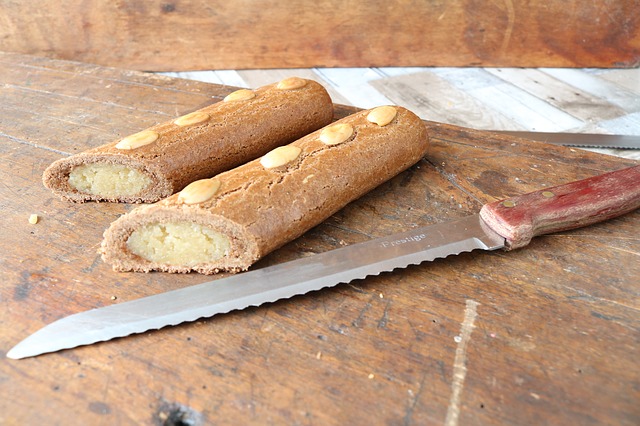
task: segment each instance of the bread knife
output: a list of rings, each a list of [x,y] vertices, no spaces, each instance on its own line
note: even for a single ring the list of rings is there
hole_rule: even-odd
[[[15,359],[24,358],[126,336],[262,304],[284,299],[389,271],[473,250],[510,250],[526,246],[533,237],[585,226],[613,218],[640,208],[640,165],[628,168],[487,204],[482,207],[479,213],[461,219],[414,229],[395,235],[379,238],[288,262],[243,273],[185,288],[71,315],[49,324],[25,339],[7,353],[7,357]]]
[[[586,148],[601,148],[624,149],[640,149],[640,135],[618,135],[585,133],[566,133],[518,131],[502,130],[490,130],[490,132],[514,136],[527,139],[559,145]]]

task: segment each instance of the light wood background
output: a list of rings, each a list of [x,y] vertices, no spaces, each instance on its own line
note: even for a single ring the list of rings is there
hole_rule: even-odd
[[[164,73],[171,76],[239,87],[257,87],[294,74],[314,79],[325,85],[336,103],[368,108],[384,104],[399,104],[411,109],[424,119],[484,130],[525,130],[547,132],[565,132],[640,135],[640,69],[494,68],[450,68],[393,67],[389,68],[323,68],[256,70],[231,70]],[[597,152],[640,159],[640,151],[599,149]]]

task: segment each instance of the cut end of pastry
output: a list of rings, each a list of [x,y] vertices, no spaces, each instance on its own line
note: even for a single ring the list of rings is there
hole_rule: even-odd
[[[55,162],[46,169],[43,175],[43,182],[45,186],[64,199],[77,202],[94,201],[129,202],[137,203],[144,202],[154,202],[171,194],[174,190],[169,183],[144,167],[129,159],[123,157],[97,156],[73,156]]]
[[[70,186],[78,192],[89,194],[102,198],[118,198],[135,196],[147,189],[153,180],[146,174],[137,169],[121,164],[97,163],[81,164],[70,170],[68,181]]]
[[[236,224],[222,217],[201,215],[197,207],[178,207],[164,208],[157,205],[137,209],[113,222],[105,232],[101,250],[103,260],[111,264],[114,270],[122,272],[129,271],[144,272],[157,271],[182,273],[195,272],[206,274],[213,274],[221,272],[239,272],[247,269],[259,258],[256,243]]]
[[[208,264],[219,260],[229,254],[230,248],[230,241],[228,236],[200,224],[188,222],[169,222],[165,223],[152,223],[144,225],[134,230],[127,240],[127,247],[130,252],[152,263],[165,264],[169,266],[190,268],[202,264]]]

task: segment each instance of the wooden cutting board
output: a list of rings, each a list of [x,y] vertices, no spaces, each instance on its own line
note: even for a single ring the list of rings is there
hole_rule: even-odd
[[[638,424],[640,420],[640,373],[637,363],[639,337],[640,211],[588,228],[534,239],[529,247],[512,252],[467,253],[271,304],[127,338],[17,361],[3,355],[28,334],[63,316],[210,280],[200,275],[114,273],[96,254],[102,233],[111,221],[134,206],[103,203],[71,204],[57,199],[41,185],[41,173],[50,162],[180,115],[220,99],[234,88],[102,67],[12,54],[0,54],[0,212],[2,216],[0,251],[0,424],[89,424],[93,425],[188,424],[318,424],[327,425],[416,424]],[[637,164],[632,161],[429,122],[432,144],[427,156],[415,166],[350,205],[307,234],[262,260],[257,268],[416,227],[475,213],[483,203]],[[355,110],[336,105],[337,118]],[[40,215],[37,225],[27,222],[31,213]]]

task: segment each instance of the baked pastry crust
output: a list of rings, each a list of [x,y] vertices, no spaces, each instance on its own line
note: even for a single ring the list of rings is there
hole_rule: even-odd
[[[216,273],[220,271],[236,272],[248,269],[257,260],[317,225],[348,204],[417,162],[425,155],[428,145],[427,127],[420,118],[403,107],[387,107],[393,109],[394,116],[383,126],[370,121],[380,109],[362,111],[306,136],[285,147],[280,147],[260,158],[218,175],[213,179],[196,183],[203,188],[216,189],[204,199],[194,196],[196,184],[155,204],[137,208],[118,219],[105,231],[101,249],[103,259],[117,271],[151,271]],[[175,264],[155,262],[133,253],[128,246],[128,241],[134,231],[142,227],[171,223],[191,223],[210,228],[226,237],[230,248],[220,258],[194,265]]]
[[[141,132],[54,162],[43,173],[43,184],[62,198],[75,202],[96,201],[143,203],[155,202],[180,190],[192,181],[213,176],[256,158],[277,146],[287,144],[331,122],[333,118],[333,105],[327,92],[319,83],[309,80],[293,77],[254,90],[242,89],[229,95],[224,101],[218,102],[182,117],[153,126]],[[69,177],[77,167],[85,165],[111,166],[142,175],[150,182],[137,193],[108,193],[99,191],[81,190],[71,185]],[[115,180],[107,177],[105,181]]]

